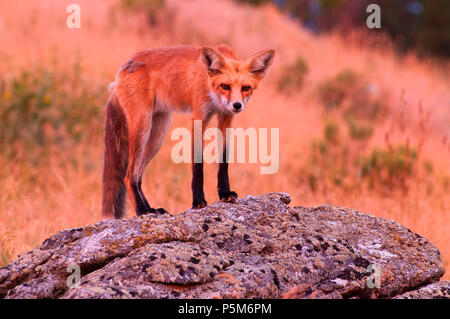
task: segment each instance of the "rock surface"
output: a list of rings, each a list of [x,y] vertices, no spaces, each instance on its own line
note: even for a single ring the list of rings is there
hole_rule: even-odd
[[[450,299],[450,281],[442,281],[438,282],[432,283],[426,286],[413,291],[407,292],[398,296],[394,297],[394,299]]]
[[[313,208],[289,207],[290,197],[285,193],[272,193],[259,196],[251,196],[238,200],[237,204],[217,203],[198,210],[191,210],[175,215],[144,216],[126,219],[102,221],[82,228],[64,230],[45,240],[40,248],[24,254],[9,265],[0,269],[0,298],[393,298],[413,298],[448,297],[449,282],[437,282],[444,272],[438,249],[424,238],[412,232],[394,221],[374,217],[352,210],[325,205]],[[81,272],[80,286],[69,288],[67,282],[72,283],[73,273],[67,271],[70,265],[79,265]]]

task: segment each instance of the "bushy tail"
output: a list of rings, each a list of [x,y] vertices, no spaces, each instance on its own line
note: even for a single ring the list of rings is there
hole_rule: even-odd
[[[121,108],[117,97],[112,93],[107,104],[104,131],[104,144],[105,149],[104,158],[103,183],[102,204],[102,219],[113,218],[117,219],[123,217],[125,211],[126,195],[126,189],[124,179],[128,164],[128,134],[126,118],[124,113]]]

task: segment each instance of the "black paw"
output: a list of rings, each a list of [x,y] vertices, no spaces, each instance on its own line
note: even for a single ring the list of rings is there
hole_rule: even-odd
[[[198,209],[203,208],[207,206],[207,204],[206,200],[197,200],[199,201],[194,200],[193,203],[192,208],[194,209]]]
[[[219,193],[219,197],[222,202],[232,203],[236,203],[238,196],[236,192],[232,191],[228,191],[228,192]]]
[[[147,215],[150,214],[161,215],[166,214],[170,214],[163,208],[151,208],[141,213],[137,212],[137,216]]]

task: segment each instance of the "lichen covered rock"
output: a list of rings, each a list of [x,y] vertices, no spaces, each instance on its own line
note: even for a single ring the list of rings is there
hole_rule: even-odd
[[[407,292],[398,296],[394,297],[394,299],[450,299],[450,281],[441,281],[439,282],[435,282],[415,290]]]
[[[438,249],[424,238],[412,232],[394,221],[374,217],[352,210],[325,205],[315,208],[289,207],[290,197],[285,193],[271,193],[259,196],[248,196],[233,204],[219,202],[198,210],[191,210],[175,215],[150,215],[125,219],[104,221],[81,228],[62,231],[44,241],[41,247],[21,256],[8,266],[0,269],[0,297],[9,298],[391,298],[437,281],[444,273]],[[79,286],[68,288],[69,265],[77,265],[81,272]]]

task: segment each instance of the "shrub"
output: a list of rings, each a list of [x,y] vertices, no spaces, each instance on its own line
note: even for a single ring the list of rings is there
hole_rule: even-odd
[[[271,0],[236,0],[236,2],[240,3],[244,3],[256,6],[264,4],[271,2]]]
[[[347,119],[348,132],[341,132],[341,128],[336,120],[326,120],[324,127],[322,137],[312,141],[308,160],[300,173],[306,180],[312,192],[323,191],[331,187],[339,187],[347,191],[356,190],[365,185],[372,189],[379,187],[383,190],[386,186],[389,190],[400,189],[407,193],[409,182],[414,178],[419,178],[418,173],[419,158],[417,149],[409,147],[407,143],[394,147],[389,145],[385,148],[378,147],[366,152],[367,140],[372,136],[373,128],[365,122],[352,119]],[[428,161],[423,161],[423,172],[430,176],[433,172],[433,165]],[[359,141],[364,143],[357,143]]]
[[[299,56],[293,64],[286,67],[282,70],[282,73],[278,83],[279,90],[283,91],[292,90],[297,90],[301,88],[305,77],[308,72],[308,67],[304,59]]]
[[[352,117],[356,119],[364,120],[372,122],[382,122],[387,117],[389,108],[387,104],[382,100],[371,97],[366,88],[364,87],[356,91],[350,98],[350,104],[344,111],[344,116],[347,118]]]
[[[325,123],[324,134],[325,140],[327,144],[331,143],[338,144],[339,140],[339,126],[337,122],[333,121],[329,121]]]
[[[150,25],[154,26],[158,24],[161,13],[165,11],[166,7],[166,0],[122,0],[119,4],[120,8],[127,12],[145,12],[148,21]]]
[[[372,125],[385,120],[389,112],[389,107],[386,101],[386,93],[380,94],[377,84],[368,84],[365,79],[351,70],[345,70],[332,78],[321,83],[318,89],[318,96],[327,111],[340,110],[348,126],[350,134],[354,139],[365,139],[371,136],[373,130]]]
[[[400,145],[391,149],[374,149],[369,156],[363,156],[359,158],[358,162],[361,172],[361,178],[368,180],[370,186],[373,186],[377,184],[391,187],[399,186],[406,190],[406,180],[414,175],[417,158],[417,151],[404,145]]]
[[[36,163],[45,157],[50,148],[56,147],[60,150],[66,149],[78,143],[100,136],[102,124],[100,113],[101,107],[106,101],[106,91],[104,87],[96,87],[80,77],[79,68],[76,64],[71,72],[66,72],[43,69],[38,69],[31,71],[24,71],[12,79],[0,78],[0,136],[1,154],[6,158],[15,158],[19,155],[24,155],[32,163]]]
[[[345,70],[333,78],[325,81],[320,84],[318,89],[318,93],[319,97],[327,110],[331,110],[340,107],[343,103],[346,98],[350,95],[352,90],[355,88],[357,81],[357,75],[351,70]]]
[[[336,121],[328,120],[325,124],[323,132],[323,138],[311,142],[311,154],[304,171],[300,173],[306,175],[308,184],[310,187],[311,191],[315,192],[319,190],[319,180],[320,182],[320,186],[324,187],[330,183],[335,186],[344,186],[344,180],[348,174],[347,165],[346,165],[349,153],[348,147],[343,142],[339,125]]]
[[[366,140],[371,137],[373,132],[373,128],[370,124],[365,121],[356,119],[352,116],[347,116],[346,121],[348,128],[350,137],[356,140]]]

